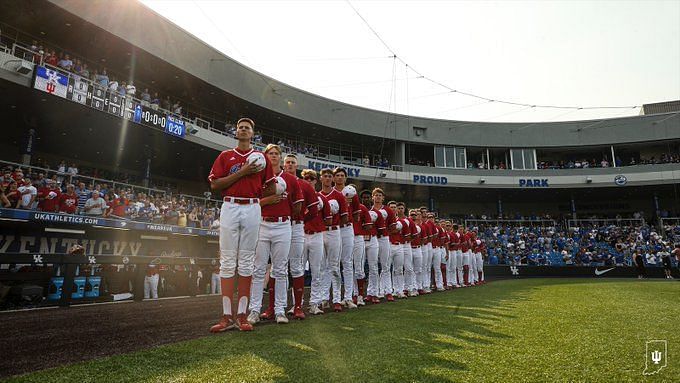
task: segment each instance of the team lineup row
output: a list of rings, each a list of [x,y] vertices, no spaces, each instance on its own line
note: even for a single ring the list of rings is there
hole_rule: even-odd
[[[288,272],[292,280],[292,308],[289,312],[295,319],[304,319],[303,302],[305,264],[310,266],[311,288],[308,311],[312,314],[324,314],[323,309],[332,307],[336,311],[378,302],[384,297],[387,301],[430,293],[433,288],[440,291],[479,284],[484,281],[482,265],[485,252],[484,242],[476,238],[476,233],[448,221],[440,221],[424,207],[407,211],[404,203],[391,201],[385,205],[385,193],[379,188],[359,193],[353,185],[346,185],[347,173],[343,168],[321,170],[319,174],[311,169],[302,170],[302,178],[296,177],[297,159],[294,155],[287,155],[282,161],[280,148],[270,143],[262,154],[252,148],[251,141],[255,125],[251,119],[243,118],[237,122],[236,137],[239,143],[237,148],[220,153],[214,163],[208,178],[212,189],[221,192],[224,201],[220,216],[220,281],[224,313],[219,322],[211,328],[210,332],[220,332],[235,328],[246,331],[262,319],[276,319],[277,323],[288,323],[285,311],[288,304]],[[271,272],[268,286],[269,304],[263,313],[262,305],[265,275],[271,261]],[[238,285],[237,302],[231,302]],[[368,263],[368,277],[366,282],[365,267]]]

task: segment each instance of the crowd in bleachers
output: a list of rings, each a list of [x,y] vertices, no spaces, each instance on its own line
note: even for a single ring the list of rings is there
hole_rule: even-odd
[[[661,265],[662,253],[671,251],[672,239],[661,235],[648,225],[636,222],[606,223],[582,223],[577,227],[569,227],[561,223],[542,225],[532,225],[528,222],[494,222],[478,224],[479,237],[486,242],[490,264],[529,265],[558,265],[597,266],[632,265],[633,254],[639,253],[649,266]]]
[[[106,182],[96,182],[84,177],[79,178],[78,168],[73,164],[67,168],[64,161],[50,177],[27,166],[25,173],[23,168],[6,166],[0,174],[0,206],[8,208],[77,214],[106,218],[129,219],[141,222],[148,222],[198,228],[216,228],[219,224],[219,211],[213,201],[188,197],[180,198],[169,193],[155,193],[145,192],[141,187],[137,190],[128,186],[122,187]]]

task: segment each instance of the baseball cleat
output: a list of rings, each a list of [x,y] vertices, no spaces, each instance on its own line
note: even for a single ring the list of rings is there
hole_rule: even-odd
[[[324,311],[319,308],[318,305],[310,305],[309,309],[309,313],[313,315],[320,315],[324,314]]]
[[[346,303],[345,306],[349,309],[356,309],[358,306],[351,300],[346,300],[345,303]]]
[[[423,295],[425,294],[425,290],[421,289],[418,289],[417,291],[418,295]]]
[[[292,308],[288,310],[286,314],[289,315],[294,315],[294,313],[295,307],[290,307]]]
[[[233,329],[236,327],[236,323],[234,321],[231,316],[225,315],[223,315],[219,322],[211,327],[210,330],[211,333],[217,333],[222,332]]]
[[[327,300],[323,300],[321,305],[321,309],[329,309],[330,307],[330,305],[328,301]]]
[[[395,301],[395,299],[392,294],[387,294],[386,297],[386,301],[391,302]]]
[[[381,303],[380,299],[377,297],[373,297],[372,296],[371,301],[373,304],[377,304]]]
[[[341,306],[345,307],[347,306],[347,302],[348,301],[344,300],[340,302]]]
[[[246,316],[245,314],[239,314],[237,317],[236,324],[238,327],[240,331],[253,331],[253,326],[247,321]]]
[[[305,319],[305,315],[303,311],[300,307],[295,307],[294,310],[293,317],[296,319],[300,320],[304,320]]]
[[[260,319],[263,320],[267,320],[274,319],[274,313],[273,309],[269,309],[269,307],[266,311],[261,314],[260,315]]]
[[[364,301],[363,297],[362,296],[358,296],[357,299],[357,301],[356,305],[359,306],[364,306],[367,304]]]
[[[408,296],[413,297],[414,297],[418,296],[418,292],[416,290],[412,290],[408,292]]]
[[[402,299],[408,298],[407,297],[407,295],[402,292],[400,292],[397,294],[397,298]]]
[[[437,288],[438,293],[439,292],[443,292],[447,290],[446,289],[442,287],[443,288]]]
[[[333,306],[333,310],[336,312],[341,312],[342,310],[342,305],[339,303],[334,303]]]
[[[260,314],[259,312],[255,310],[251,310],[250,314],[248,315],[247,320],[251,325],[254,325],[260,321]]]
[[[276,314],[276,323],[279,324],[286,324],[290,322],[284,313],[279,313],[281,314]]]

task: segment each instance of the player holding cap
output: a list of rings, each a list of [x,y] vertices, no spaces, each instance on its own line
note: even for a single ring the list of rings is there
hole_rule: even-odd
[[[223,198],[220,216],[219,240],[220,252],[220,279],[223,308],[223,315],[219,323],[211,327],[210,332],[221,332],[237,327],[242,331],[252,331],[252,326],[247,320],[246,314],[250,292],[254,258],[261,218],[260,198],[275,194],[276,183],[272,167],[268,159],[260,152],[253,149],[251,145],[255,124],[250,118],[241,118],[236,125],[237,148],[221,152],[215,161],[208,177],[212,190],[220,192]],[[238,285],[237,318],[233,319],[232,300],[237,281],[234,277],[238,267]]]
[[[439,266],[442,282],[442,290],[448,290],[447,272],[448,252],[448,243],[449,239],[446,230],[446,221],[440,219],[438,228],[440,248],[439,247],[440,257],[440,262]]]
[[[463,280],[464,286],[468,287],[471,286],[470,280],[471,250],[471,233],[468,231],[464,231],[462,236],[461,243],[461,250],[463,254]]]
[[[379,298],[383,293],[387,301],[394,301],[393,292],[391,268],[392,264],[392,257],[390,239],[388,235],[396,232],[396,217],[394,211],[383,204],[385,196],[383,190],[379,188],[375,188],[372,192],[373,204],[372,210],[380,214],[383,218],[384,222],[377,227],[377,232],[379,248],[380,275]]]
[[[454,244],[455,256],[456,280],[456,288],[464,287],[464,276],[462,244],[464,235],[464,229],[462,225],[453,224],[453,229],[456,235],[451,238]]]
[[[354,277],[353,253],[354,243],[354,231],[352,223],[357,215],[360,213],[358,196],[354,187],[346,188],[347,174],[344,168],[338,167],[333,170],[333,174],[334,190],[340,192],[346,199],[347,219],[346,223],[340,225],[341,246],[341,254],[342,276],[344,283],[344,291],[342,303],[351,309],[357,307],[353,301]]]
[[[378,297],[379,289],[379,276],[378,271],[379,245],[377,237],[378,227],[384,225],[384,219],[382,215],[371,208],[369,210],[369,214],[372,224],[364,238],[366,258],[368,265],[369,271],[366,297],[369,302],[376,304],[381,302]],[[367,207],[372,206],[372,192],[365,190],[361,192],[362,204]]]
[[[421,211],[422,221],[421,225],[422,231],[422,244],[421,249],[423,254],[422,271],[422,284],[425,294],[430,294],[431,292],[433,250],[432,241],[434,237],[434,225],[431,224],[431,220],[434,216],[425,209],[427,208],[421,207]]]
[[[396,202],[396,214],[398,219],[401,220],[406,230],[403,232],[404,242],[403,246],[404,260],[403,268],[404,272],[402,279],[402,289],[404,295],[412,295],[409,293],[415,289],[412,284],[414,276],[413,261],[413,257],[411,245],[411,235],[414,231],[415,223],[410,218],[406,216],[406,205],[402,202]]]
[[[342,281],[340,271],[340,261],[342,244],[342,240],[339,228],[347,223],[348,219],[347,203],[345,197],[338,191],[333,188],[333,171],[330,169],[321,169],[321,183],[322,189],[319,193],[327,199],[331,209],[332,219],[331,225],[328,225],[324,234],[324,248],[327,262],[324,290],[324,295],[329,302],[330,289],[332,289],[333,310],[337,312],[342,311],[341,300],[342,302]]]
[[[285,309],[287,302],[287,293],[288,257],[291,246],[291,216],[299,213],[302,203],[304,199],[296,177],[280,169],[281,150],[278,145],[270,144],[265,148],[265,153],[275,171],[277,181],[275,194],[261,199],[262,221],[260,225],[259,237],[256,249],[250,300],[250,313],[247,320],[251,324],[255,324],[261,319],[271,319],[276,318],[276,322],[284,324],[289,322],[285,314]],[[262,305],[264,281],[267,268],[270,260],[272,267],[268,284],[269,304],[267,310],[260,315]]]
[[[323,310],[319,307],[322,302],[324,293],[323,288],[324,247],[323,234],[326,229],[326,225],[330,225],[332,221],[332,216],[328,200],[319,193],[315,193],[318,201],[316,213],[312,209],[308,209],[304,219],[305,238],[302,261],[303,265],[309,262],[311,275],[311,287],[309,311],[313,315],[324,314]],[[317,173],[311,169],[306,169],[301,172],[303,180],[309,184],[313,190],[317,182]]]
[[[372,218],[367,207],[359,202],[359,214],[352,214],[354,237],[354,244],[352,254],[354,265],[354,277],[355,281],[353,291],[353,300],[356,305],[361,306],[365,305],[364,299],[365,293],[365,271],[364,267],[367,243],[371,240],[370,230],[373,225]],[[352,187],[358,201],[358,194],[354,185],[348,185],[346,188]],[[375,244],[377,252],[377,239]]]
[[[408,297],[404,293],[404,256],[406,244],[406,238],[410,232],[408,225],[401,219],[397,215],[397,201],[389,201],[388,206],[395,214],[395,218],[396,222],[395,227],[395,232],[391,232],[389,235],[392,266],[392,282],[393,292],[397,297],[402,299]]]
[[[484,255],[486,252],[486,247],[484,241],[478,238],[476,239],[477,245],[476,260],[477,272],[478,280],[480,284],[484,284],[485,282],[483,271],[483,263]]]
[[[296,171],[298,166],[297,157],[293,154],[288,154],[284,160],[284,170],[290,175],[295,177],[302,193],[304,200],[302,209],[298,212],[293,212],[291,244],[289,255],[289,266],[292,279],[293,291],[293,302],[292,315],[297,319],[304,319],[305,315],[302,309],[304,286],[304,272],[305,262],[303,262],[303,254],[305,239],[305,217],[315,217],[318,213],[318,208],[319,200],[315,190],[310,184],[302,179],[296,177]]]
[[[422,283],[423,279],[422,274],[422,260],[423,256],[422,251],[423,234],[422,223],[422,215],[420,211],[416,209],[411,209],[409,213],[409,217],[413,223],[413,228],[411,234],[411,245],[414,269],[414,279],[412,283],[412,288],[416,290],[414,294],[412,289],[412,295],[418,296],[417,295],[425,294]]]

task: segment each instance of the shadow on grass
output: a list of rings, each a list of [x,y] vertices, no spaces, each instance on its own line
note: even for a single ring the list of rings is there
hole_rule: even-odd
[[[452,291],[371,306],[338,314],[330,314],[284,325],[259,325],[253,333],[232,332],[39,372],[19,377],[16,381],[71,381],[75,380],[98,381],[303,381],[457,381],[457,373],[469,368],[461,354],[469,351],[483,353],[485,348],[502,339],[509,339],[514,336],[503,332],[502,321],[515,318],[513,311],[517,305],[530,299],[532,290],[551,284],[566,284],[574,281],[529,279],[518,281],[501,281],[478,287]]]

